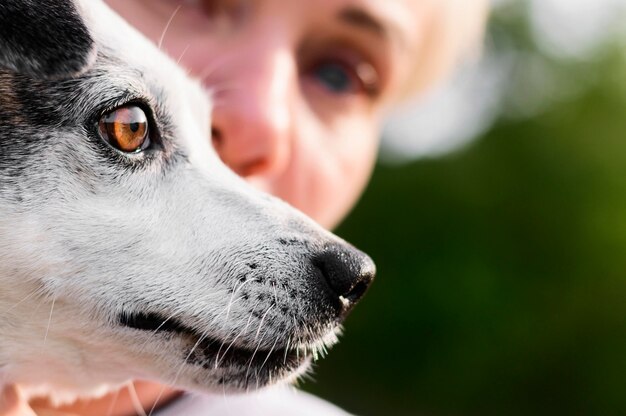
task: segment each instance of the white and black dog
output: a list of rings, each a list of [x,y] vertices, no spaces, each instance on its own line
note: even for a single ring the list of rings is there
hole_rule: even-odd
[[[0,5],[0,384],[19,383],[30,394],[48,394],[58,401],[102,393],[132,378],[152,379],[194,390],[239,390],[295,378],[307,368],[312,358],[335,342],[340,323],[374,278],[374,265],[367,256],[326,231],[285,203],[255,190],[226,168],[210,146],[210,103],[200,85],[98,0],[1,0]]]

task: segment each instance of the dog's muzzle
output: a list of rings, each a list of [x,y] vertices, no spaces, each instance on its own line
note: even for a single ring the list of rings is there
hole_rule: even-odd
[[[375,265],[367,255],[346,243],[332,242],[316,249],[302,241],[279,240],[276,249],[288,249],[280,259],[283,264],[276,265],[277,259],[245,265],[249,270],[247,285],[237,282],[241,291],[233,290],[231,297],[243,298],[240,303],[249,310],[243,313],[249,317],[247,322],[241,321],[237,330],[228,335],[220,335],[202,322],[211,322],[211,316],[201,319],[172,314],[148,304],[142,309],[120,315],[118,322],[123,327],[155,334],[160,333],[167,339],[185,340],[187,346],[181,355],[185,363],[196,368],[219,372],[220,376],[214,382],[218,385],[228,385],[248,388],[252,385],[261,385],[301,372],[310,360],[325,354],[327,348],[336,342],[340,324],[358,301],[362,298],[375,276]],[[278,275],[281,275],[279,296],[272,292]],[[289,263],[299,272],[293,275],[284,272],[289,268]]]

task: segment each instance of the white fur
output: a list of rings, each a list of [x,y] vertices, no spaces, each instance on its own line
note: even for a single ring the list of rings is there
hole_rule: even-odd
[[[310,288],[301,254],[309,248],[299,243],[285,248],[275,242],[278,236],[303,242],[309,247],[344,243],[286,204],[252,189],[223,165],[209,144],[210,104],[198,82],[189,79],[183,71],[99,1],[83,0],[80,7],[99,49],[115,51],[117,57],[144,75],[135,79],[132,72],[120,72],[111,67],[111,77],[119,77],[118,82],[142,91],[155,84],[163,89],[162,103],[173,120],[177,146],[190,156],[187,162],[176,164],[167,176],[149,167],[127,176],[101,164],[91,149],[79,144],[85,140],[78,130],[54,132],[57,144],[46,155],[45,168],[32,167],[32,174],[15,182],[29,197],[21,204],[0,199],[0,383],[19,383],[32,395],[50,394],[57,401],[66,401],[81,395],[99,395],[132,378],[152,379],[192,389],[209,390],[219,387],[217,380],[225,375],[237,381],[242,368],[204,368],[184,363],[192,340],[120,327],[116,320],[121,313],[147,309],[182,320],[185,324],[231,345],[266,350],[280,346],[316,353],[336,341],[336,322],[315,321],[311,307],[302,298]],[[68,175],[67,160],[80,164],[95,177],[106,177],[107,181],[82,181]],[[297,369],[278,378],[293,378],[309,364],[305,359]],[[273,284],[254,281],[259,276],[271,276]],[[246,273],[252,277],[243,284],[237,279]],[[247,386],[233,381],[232,388]],[[251,314],[257,309],[263,313],[256,317]],[[248,301],[241,298],[243,292],[248,293]]]

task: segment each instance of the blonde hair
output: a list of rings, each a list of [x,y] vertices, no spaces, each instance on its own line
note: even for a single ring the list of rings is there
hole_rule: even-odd
[[[403,101],[414,96],[443,78],[458,64],[461,59],[480,53],[485,26],[488,13],[489,0],[431,0],[432,18],[427,22],[428,26],[418,54],[425,60],[415,62],[410,74],[407,84],[399,98]]]

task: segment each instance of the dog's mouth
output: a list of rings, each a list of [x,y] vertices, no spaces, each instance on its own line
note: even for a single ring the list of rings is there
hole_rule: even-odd
[[[217,380],[217,384],[231,384],[246,388],[252,385],[262,386],[276,380],[289,378],[307,363],[325,351],[325,346],[336,342],[336,334],[332,333],[318,343],[307,345],[275,345],[271,348],[251,348],[234,345],[234,342],[229,342],[203,334],[174,318],[165,318],[161,315],[156,313],[143,313],[121,314],[118,321],[122,326],[138,330],[151,332],[152,334],[165,333],[186,339],[189,346],[182,354],[182,358],[187,365],[199,366],[206,370],[215,370],[222,375]]]

